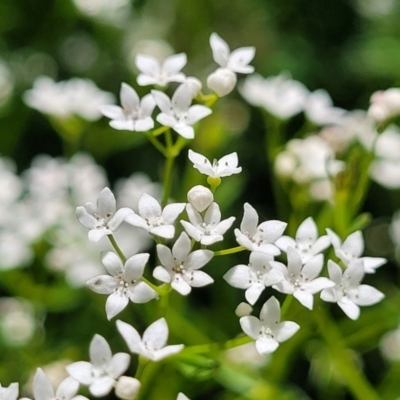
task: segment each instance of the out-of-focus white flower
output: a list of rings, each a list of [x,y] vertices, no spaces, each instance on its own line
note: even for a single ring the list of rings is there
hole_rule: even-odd
[[[297,114],[303,110],[307,97],[309,93],[306,87],[301,83],[295,80],[291,79],[287,73],[281,73],[280,75],[271,77],[264,79],[261,75],[255,74],[247,77],[240,89],[242,95],[252,106],[262,107],[271,114],[280,119],[285,120]]]
[[[182,83],[188,88],[192,95],[192,98],[195,98],[201,91],[202,87],[202,83],[198,78],[194,77],[186,77],[184,82]]]
[[[255,209],[249,204],[245,202],[244,207],[244,215],[239,229],[234,230],[237,242],[251,251],[260,251],[271,256],[279,255],[281,250],[274,244],[277,239],[281,237],[287,225],[286,223],[276,220],[265,221],[258,225],[259,218]]]
[[[125,263],[122,262],[119,256],[112,252],[102,252],[101,256],[102,262],[110,275],[102,275],[92,278],[87,282],[87,286],[96,293],[105,294],[109,295],[106,304],[106,313],[109,320],[122,311],[128,305],[129,300],[135,303],[145,303],[157,297],[157,292],[141,279],[142,278],[145,266],[149,258],[149,254],[146,253],[134,255],[127,259]]]
[[[161,112],[156,118],[160,124],[170,127],[175,130],[178,134],[187,139],[193,139],[195,135],[192,125],[211,114],[211,109],[202,105],[191,105],[193,97],[192,96],[193,92],[189,86],[184,84],[181,84],[174,93],[171,100],[165,93],[153,89],[152,93],[155,101]]]
[[[364,250],[364,240],[361,231],[356,231],[351,234],[342,242],[337,234],[332,231],[331,229],[327,228],[327,232],[335,251],[335,255],[348,267],[353,261],[362,260],[365,273],[374,273],[377,268],[383,265],[388,261],[384,258],[376,257],[361,257]]]
[[[260,313],[260,319],[253,316],[245,316],[240,319],[240,324],[243,332],[255,340],[256,348],[260,355],[265,355],[274,352],[278,347],[280,343],[287,340],[295,334],[300,327],[296,322],[288,321],[280,322],[280,306],[278,300],[272,296],[263,306]]]
[[[111,118],[110,126],[118,130],[126,130],[142,132],[143,131],[148,131],[154,127],[154,122],[151,116],[156,104],[152,95],[150,94],[146,95],[140,100],[135,90],[129,85],[125,83],[122,83],[120,93],[120,99],[122,107],[111,105],[104,105],[99,107],[100,112],[107,117]]]
[[[141,86],[152,85],[165,86],[170,82],[184,82],[186,76],[180,71],[187,64],[187,56],[183,53],[178,54],[167,57],[162,64],[155,58],[151,56],[139,54],[136,57],[136,65],[140,72],[137,78],[137,83]]]
[[[7,388],[0,385],[0,400],[17,400],[19,392],[19,384],[17,383],[11,383]]]
[[[243,302],[242,302],[236,307],[235,312],[235,314],[239,317],[247,316],[250,315],[253,309],[253,308],[250,304]]]
[[[151,196],[143,192],[138,204],[139,210],[139,214],[133,213],[126,217],[125,222],[144,229],[150,233],[165,238],[170,239],[174,237],[175,231],[174,223],[178,216],[181,214],[185,207],[185,203],[175,203],[165,206],[163,210],[162,210],[161,206],[157,200]]]
[[[375,147],[375,153],[376,157],[370,168],[370,175],[376,182],[389,189],[400,188],[400,132],[398,127],[394,125],[390,125],[381,135],[378,136]]]
[[[400,210],[399,210],[393,215],[392,220],[389,229],[389,233],[392,240],[395,246],[395,255],[398,262],[400,262]]]
[[[332,287],[324,289],[321,293],[321,299],[327,302],[336,302],[349,318],[354,320],[358,319],[360,312],[359,306],[364,306],[373,305],[381,301],[384,297],[383,293],[371,286],[360,284],[364,276],[364,271],[363,260],[359,259],[351,262],[347,268],[343,271],[338,264],[328,259],[328,269],[330,280],[336,284]]]
[[[273,288],[283,293],[291,294],[304,306],[311,310],[313,307],[313,295],[326,288],[334,286],[334,283],[327,278],[323,277],[318,277],[323,267],[323,255],[319,254],[311,258],[303,265],[302,260],[298,252],[289,246],[287,249],[287,267],[283,264],[279,262],[273,261],[270,262],[271,266],[278,269],[282,272],[284,279],[273,286]]]
[[[91,362],[82,361],[74,362],[66,367],[67,372],[80,383],[88,387],[91,394],[96,397],[101,397],[106,395],[111,391],[117,380],[128,368],[130,361],[130,355],[126,353],[117,353],[113,356],[109,345],[105,339],[97,333],[93,338],[90,344],[90,356]]]
[[[184,348],[184,344],[166,346],[169,332],[167,323],[163,317],[150,325],[143,333],[143,338],[141,338],[137,330],[130,325],[119,320],[116,322],[118,330],[124,339],[132,353],[138,354],[156,362],[166,357],[179,353]]]
[[[218,160],[215,159],[212,164],[207,158],[199,153],[189,150],[188,156],[190,161],[193,163],[193,167],[197,169],[201,173],[213,178],[218,178],[230,176],[241,172],[242,168],[238,166],[238,159],[236,151],[225,156]]]
[[[80,223],[89,229],[88,238],[92,241],[96,243],[104,236],[113,234],[114,231],[116,231],[127,216],[133,213],[131,209],[126,207],[116,210],[116,201],[114,196],[110,189],[106,187],[100,193],[97,199],[97,206],[91,202],[86,203],[84,206],[78,206],[76,210],[76,216]]]
[[[276,241],[275,243],[277,247],[286,252],[289,246],[298,252],[304,264],[314,256],[320,253],[328,247],[331,242],[329,236],[325,235],[318,238],[318,231],[317,226],[312,217],[309,217],[301,223],[296,233],[296,238],[294,239],[288,236],[283,236]]]
[[[114,96],[110,93],[102,91],[90,80],[86,79],[74,78],[68,81],[64,81],[56,83],[50,77],[41,76],[36,79],[32,88],[24,93],[24,100],[27,105],[45,114],[59,118],[69,118],[75,115],[89,121],[94,121],[101,117],[99,106],[112,103],[114,102]]]
[[[152,275],[157,279],[166,283],[170,283],[172,288],[183,295],[188,295],[191,291],[193,287],[200,287],[205,286],[214,282],[210,275],[198,270],[211,260],[213,256],[213,252],[209,250],[196,250],[190,253],[191,247],[191,243],[187,234],[183,231],[172,248],[172,252],[167,246],[160,244],[157,245],[157,251],[158,257],[162,265],[155,268]]]
[[[222,221],[221,220],[221,214],[220,209],[217,203],[213,202],[207,209],[203,218],[199,212],[190,204],[187,204],[186,209],[190,223],[183,220],[180,221],[188,235],[201,244],[207,246],[223,240],[223,236],[233,223],[236,217],[231,217]]]
[[[397,329],[387,332],[382,338],[379,345],[380,349],[382,353],[388,360],[393,361],[400,361],[400,328],[398,327]]]
[[[187,197],[188,201],[192,206],[196,210],[200,213],[207,209],[213,201],[214,197],[210,189],[204,186],[200,185],[196,185],[188,191]]]
[[[237,265],[229,270],[223,277],[228,283],[234,287],[242,289],[246,289],[245,296],[247,301],[252,305],[254,305],[266,287],[271,286],[283,280],[284,276],[280,270],[272,267],[270,263],[274,258],[270,255],[255,251],[250,254],[250,261],[248,265]]]
[[[118,379],[115,388],[115,395],[119,398],[125,400],[131,400],[135,399],[140,389],[141,385],[140,381],[138,379],[131,377],[123,376]]]
[[[370,101],[371,102],[370,106],[368,110],[368,114],[372,119],[378,123],[381,123],[387,120],[400,114],[400,88],[390,88],[384,91],[378,91],[372,94]]]
[[[185,394],[181,393],[179,393],[176,400],[190,400]]]
[[[229,69],[225,68],[219,68],[207,77],[207,87],[216,93],[219,97],[223,97],[232,92],[236,85],[237,81],[236,74]]]
[[[340,108],[333,107],[332,99],[326,91],[322,89],[319,89],[310,94],[309,95],[304,106],[304,111],[307,118],[309,120],[316,125],[321,126],[325,125],[338,124],[342,124],[344,115],[345,115],[346,111]]]
[[[233,72],[246,74],[254,72],[254,67],[249,65],[248,65],[254,57],[255,53],[255,47],[242,47],[235,50],[231,52],[229,47],[227,43],[216,33],[212,33],[210,37],[210,45],[212,50],[214,61],[222,67],[227,69]]]

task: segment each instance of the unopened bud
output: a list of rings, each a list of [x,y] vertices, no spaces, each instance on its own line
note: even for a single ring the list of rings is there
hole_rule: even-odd
[[[239,317],[247,316],[251,314],[252,310],[252,306],[250,304],[243,302],[242,302],[236,307],[235,312],[235,314]]]
[[[115,391],[115,395],[119,398],[125,400],[131,400],[135,399],[140,389],[141,385],[140,381],[135,378],[125,376],[121,376],[116,384]]]
[[[225,96],[231,92],[235,88],[237,80],[236,74],[230,70],[225,68],[218,68],[215,72],[209,75],[207,79],[207,84],[208,88],[215,92],[219,97]]]
[[[190,204],[199,212],[201,212],[208,208],[214,199],[212,192],[207,188],[201,185],[197,185],[190,189],[187,196]]]

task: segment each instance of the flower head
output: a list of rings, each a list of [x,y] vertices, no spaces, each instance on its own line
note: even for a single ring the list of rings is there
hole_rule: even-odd
[[[104,105],[99,108],[100,112],[107,117],[111,118],[110,126],[118,130],[143,131],[148,131],[154,127],[154,122],[151,116],[156,104],[151,94],[144,96],[142,100],[140,100],[135,90],[129,85],[125,83],[122,83],[120,93],[121,107],[113,105]]]
[[[278,301],[275,297],[271,297],[263,306],[260,313],[260,319],[253,316],[245,316],[240,318],[240,325],[245,334],[246,334],[255,340],[256,350],[262,355],[270,354],[276,350],[281,342],[286,341],[296,333],[300,327],[296,322],[288,321],[280,322],[280,306]]]
[[[184,346],[183,344],[166,346],[169,332],[167,323],[163,317],[150,325],[143,333],[143,338],[141,338],[137,330],[130,325],[119,320],[116,322],[118,330],[124,339],[132,353],[139,354],[153,361],[159,361],[164,358],[177,353],[181,351]]]

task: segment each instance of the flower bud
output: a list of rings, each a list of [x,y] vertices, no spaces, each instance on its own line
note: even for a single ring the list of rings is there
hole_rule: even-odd
[[[125,376],[121,376],[117,382],[115,389],[115,393],[118,398],[125,400],[131,400],[135,399],[140,389],[141,385],[140,381],[135,378]]]
[[[225,68],[218,68],[215,72],[209,75],[207,79],[207,84],[208,88],[215,92],[219,97],[225,96],[231,92],[235,87],[237,81],[236,74],[230,70]]]
[[[189,190],[187,197],[190,204],[199,212],[201,212],[208,208],[213,201],[214,200],[212,192],[207,188],[201,185],[198,185]]]
[[[247,316],[250,315],[253,309],[251,305],[247,303],[243,302],[242,302],[236,307],[235,312],[235,314],[239,317]]]

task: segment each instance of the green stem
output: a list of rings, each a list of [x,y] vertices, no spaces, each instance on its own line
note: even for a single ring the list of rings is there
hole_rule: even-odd
[[[136,379],[140,380],[141,377],[145,368],[149,361],[149,359],[139,355],[138,361],[138,365],[137,370],[135,376]]]
[[[160,296],[158,307],[159,318],[160,317],[165,317],[167,313],[168,309],[169,301],[169,294],[171,290],[171,286],[170,284],[166,284],[161,287]]]
[[[203,345],[188,346],[184,349],[184,353],[188,352],[189,353],[207,353],[219,351],[234,348],[253,341],[252,337],[246,336],[241,336],[236,338],[228,340],[224,342],[217,342],[202,344]]]
[[[121,259],[123,263],[125,263],[127,259],[122,251],[118,245],[113,235],[108,235],[109,240],[111,243],[113,247]]]
[[[281,310],[281,319],[282,321],[287,314],[293,299],[293,295],[287,295],[282,305]]]
[[[151,132],[147,132],[146,134],[149,140],[157,150],[159,150],[166,158],[167,156],[167,151],[165,147],[154,135],[155,134]]]
[[[312,313],[314,317],[319,331],[326,343],[331,354],[332,362],[336,365],[336,369],[341,375],[346,385],[356,399],[363,400],[379,400],[380,396],[376,392],[372,386],[365,378],[356,364],[349,350],[345,347],[343,338],[337,326],[321,307],[315,307]]]
[[[243,246],[238,246],[233,248],[217,251],[214,252],[214,256],[222,256],[231,254],[239,252],[246,250],[247,249]]]

